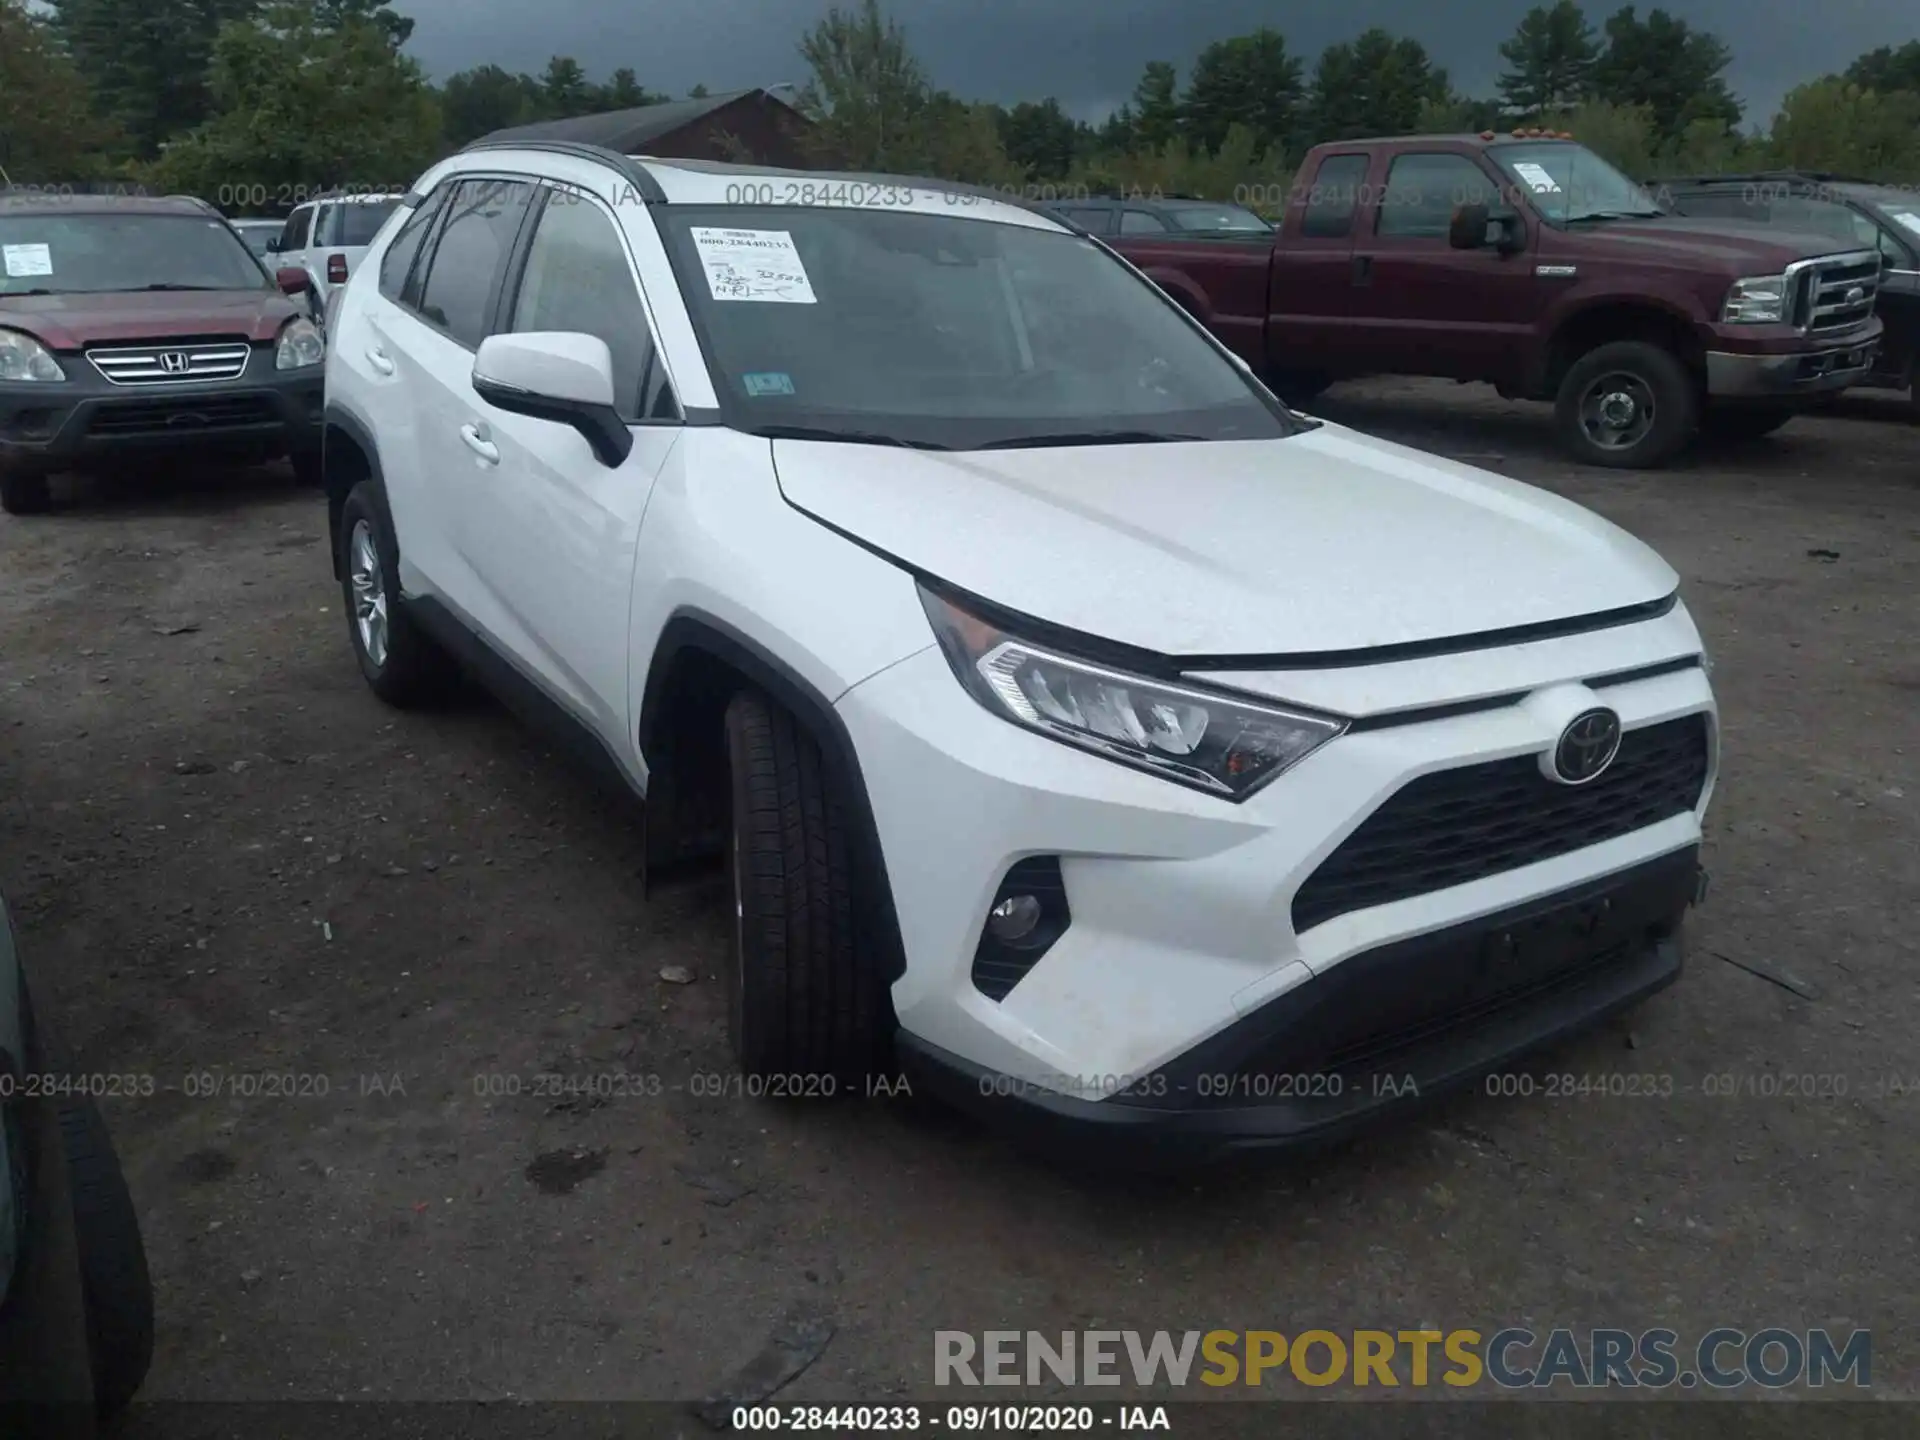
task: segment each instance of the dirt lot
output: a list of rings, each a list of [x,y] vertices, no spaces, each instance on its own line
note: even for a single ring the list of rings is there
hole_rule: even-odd
[[[1671,1074],[1673,1099],[1461,1099],[1322,1158],[1122,1187],[1059,1175],[970,1127],[885,1101],[793,1108],[693,1093],[728,1070],[715,968],[728,940],[721,884],[696,877],[643,896],[633,812],[594,791],[491,705],[405,719],[377,705],[354,670],[325,556],[323,507],[276,472],[206,478],[169,492],[84,490],[54,517],[0,521],[0,877],[28,958],[85,1070],[155,1077],[155,1093],[107,1104],[146,1228],[161,1319],[149,1398],[683,1398],[707,1392],[800,1306],[829,1319],[834,1337],[783,1400],[930,1398],[934,1329],[1533,1325],[1872,1327],[1876,1393],[1914,1394],[1920,1313],[1914,1198],[1920,1191],[1920,647],[1920,429],[1867,402],[1665,474],[1616,475],[1570,468],[1552,454],[1543,411],[1442,384],[1393,383],[1335,391],[1316,408],[1337,419],[1546,484],[1624,523],[1675,563],[1716,660],[1727,750],[1707,843],[1714,893],[1692,924],[1690,973],[1631,1017],[1544,1060],[1542,1072]],[[662,1093],[607,1102],[484,1094],[492,1078],[615,1070],[663,1076]],[[274,1094],[203,1095],[205,1071],[284,1077]],[[1751,1097],[1707,1096],[1708,1076],[1728,1076]],[[662,966],[689,966],[694,984],[663,984]]]

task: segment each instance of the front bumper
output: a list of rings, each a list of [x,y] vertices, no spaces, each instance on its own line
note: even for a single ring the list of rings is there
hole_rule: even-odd
[[[1702,887],[1696,847],[1458,927],[1369,950],[1302,984],[1106,1099],[1062,1094],[972,1064],[906,1033],[899,1040],[902,1068],[912,1083],[990,1121],[1008,1135],[1049,1150],[1147,1166],[1197,1163],[1242,1150],[1304,1147],[1328,1143],[1391,1113],[1444,1095],[1629,1006],[1676,981],[1682,968],[1681,917]]]
[[[1384,1018],[1411,1004],[1410,1025],[1453,1010],[1430,947],[1516,912],[1693,851],[1717,770],[1717,715],[1691,618],[1681,606],[1657,620],[1480,653],[1351,669],[1209,679],[1368,718],[1239,805],[1183,788],[1009,725],[971,699],[931,647],[854,686],[837,704],[866,778],[907,964],[891,991],[907,1060],[974,1080],[1001,1076],[1041,1110],[1067,1114],[1164,1097],[1115,1093],[1205,1053],[1200,1047],[1295,999],[1350,992]],[[1597,702],[1616,710],[1630,738],[1680,726],[1705,736],[1683,798],[1488,866],[1457,868],[1417,890],[1378,883],[1394,861],[1339,870],[1370,823],[1435,779],[1452,788],[1437,815],[1493,774],[1539,778],[1538,760],[1578,709]],[[1063,893],[1069,918],[1038,959],[1011,979],[980,964],[987,913],[1015,874]],[[1623,981],[1620,996],[1564,1002],[1571,1025],[1657,986],[1668,949]],[[1450,1073],[1559,1032],[1561,1020],[1531,1016],[1528,1030],[1447,1059],[1436,1073]],[[1115,1125],[1267,1130],[1271,1119],[1194,1118],[1183,1105],[1174,1116],[1115,1119]],[[1347,990],[1402,945],[1417,947],[1372,982]],[[1450,865],[1444,842],[1412,858]]]
[[[116,385],[104,379],[81,356],[60,356],[69,378],[65,383],[0,384],[0,465],[51,472],[122,458],[151,455],[198,455],[264,459],[318,451],[322,430],[324,366],[277,372],[271,345],[255,345],[244,373],[234,380],[176,384]]]
[[[1869,337],[1815,350],[1782,354],[1750,354],[1709,350],[1706,356],[1708,394],[1716,398],[1731,399],[1779,400],[1837,392],[1867,379],[1873,371],[1879,340],[1877,331]]]

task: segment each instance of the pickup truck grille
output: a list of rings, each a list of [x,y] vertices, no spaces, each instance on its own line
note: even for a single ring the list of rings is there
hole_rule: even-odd
[[[1872,315],[1881,276],[1880,256],[1874,252],[1823,257],[1807,263],[1795,286],[1795,321],[1800,329],[1814,336],[1843,333],[1857,328]]]
[[[220,344],[146,345],[138,347],[87,350],[86,356],[100,375],[115,385],[162,385],[238,379],[244,372],[252,349],[244,342]]]
[[[1706,717],[1697,714],[1626,731],[1614,762],[1597,780],[1574,788],[1545,779],[1532,755],[1433,772],[1414,779],[1383,803],[1318,867],[1296,893],[1291,910],[1296,932],[1303,932],[1338,915],[1444,889],[1548,859],[1636,831],[1695,808],[1706,782],[1711,755]]]

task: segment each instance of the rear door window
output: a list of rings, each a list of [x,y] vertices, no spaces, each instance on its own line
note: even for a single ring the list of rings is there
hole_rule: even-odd
[[[324,244],[346,248],[363,247],[371,244],[386,219],[400,203],[397,198],[379,201],[363,200],[333,206],[329,237]]]
[[[278,249],[281,253],[303,250],[308,247],[311,224],[314,212],[312,206],[303,206],[295,209],[289,216],[281,233]]]
[[[1128,209],[1122,212],[1120,222],[1120,233],[1124,235],[1131,234],[1166,234],[1170,227],[1156,215],[1142,210]]]

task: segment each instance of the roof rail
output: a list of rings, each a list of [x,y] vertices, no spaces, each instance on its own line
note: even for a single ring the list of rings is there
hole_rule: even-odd
[[[646,204],[664,204],[666,195],[655,178],[632,157],[605,146],[573,141],[545,139],[519,140],[476,140],[463,147],[460,154],[510,150],[537,151],[596,162],[612,168],[631,184]]]
[[[1735,172],[1698,175],[1660,176],[1646,182],[1650,184],[1710,184],[1775,182],[1821,184],[1855,184],[1870,185],[1879,183],[1869,178],[1836,172],[1778,169],[1769,171]]]

